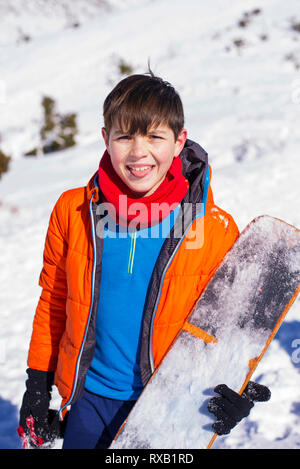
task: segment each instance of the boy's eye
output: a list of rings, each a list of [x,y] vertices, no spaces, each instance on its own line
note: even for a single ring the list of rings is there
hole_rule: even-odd
[[[127,135],[121,135],[123,136],[119,136],[118,139],[119,140],[126,140],[131,138],[131,136]]]
[[[155,139],[161,139],[162,137],[158,135],[150,135],[150,138]]]

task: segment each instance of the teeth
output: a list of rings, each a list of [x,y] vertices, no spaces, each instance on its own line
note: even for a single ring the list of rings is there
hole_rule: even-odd
[[[151,166],[146,166],[142,167],[138,167],[140,168],[134,167],[128,167],[131,169],[135,171],[140,171],[149,170],[147,169],[151,168]]]

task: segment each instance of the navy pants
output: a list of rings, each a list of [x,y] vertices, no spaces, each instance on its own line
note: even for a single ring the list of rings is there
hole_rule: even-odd
[[[85,390],[81,398],[75,403],[71,407],[66,427],[62,449],[107,449],[110,445],[120,427],[125,420],[136,401],[124,401],[106,398],[92,393]]]

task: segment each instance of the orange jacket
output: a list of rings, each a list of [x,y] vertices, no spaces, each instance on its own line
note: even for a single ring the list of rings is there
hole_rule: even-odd
[[[86,187],[68,190],[60,196],[51,214],[45,243],[43,265],[39,282],[42,290],[35,314],[28,358],[28,367],[45,371],[55,371],[55,382],[62,397],[61,415],[63,416],[68,406],[79,398],[83,390],[86,373],[93,357],[95,344],[95,323],[100,284],[102,239],[97,234],[99,191],[94,174]],[[158,366],[190,314],[197,300],[226,253],[232,246],[238,236],[238,229],[232,217],[214,204],[210,183],[210,174],[206,152],[198,145],[188,140],[182,154],[183,170],[190,183],[190,189],[185,199],[196,211],[182,234],[166,239],[154,269],[145,307],[140,362],[142,382],[146,384],[151,375]],[[206,202],[205,216],[201,202]]]

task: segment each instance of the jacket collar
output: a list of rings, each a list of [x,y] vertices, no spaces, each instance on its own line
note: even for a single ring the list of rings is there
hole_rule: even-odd
[[[187,197],[188,201],[194,203],[201,203],[203,198],[204,189],[206,172],[208,168],[208,157],[207,153],[200,145],[195,142],[191,140],[187,139],[184,147],[180,155],[182,162],[183,169],[183,173],[187,179],[189,183],[189,191]]]
[[[97,180],[98,176],[98,171],[96,171],[91,178],[88,183],[86,187],[87,195],[88,200],[90,200],[93,196],[93,202],[98,202],[99,200],[99,188]]]

